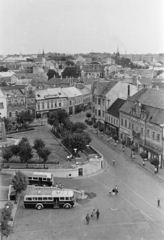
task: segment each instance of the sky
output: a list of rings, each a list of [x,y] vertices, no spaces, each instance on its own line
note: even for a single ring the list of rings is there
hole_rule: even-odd
[[[164,53],[164,0],[0,0],[0,54],[32,54],[45,52],[54,52],[67,54],[97,52],[107,52],[111,53],[116,52],[118,46],[120,53],[135,54],[158,53]]]

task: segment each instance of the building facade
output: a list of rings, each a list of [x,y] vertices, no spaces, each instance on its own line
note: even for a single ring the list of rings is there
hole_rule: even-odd
[[[133,142],[135,142],[137,147],[138,152],[147,151],[148,159],[157,158],[159,161],[161,169],[164,167],[164,137],[163,133],[164,133],[163,127],[164,121],[164,91],[155,89],[144,89],[139,92],[127,100],[120,110],[120,138],[125,140],[128,146]]]
[[[36,94],[35,92],[36,98],[36,116],[41,114],[41,116],[47,116],[49,112],[54,111],[59,109],[63,109],[67,110],[67,97],[60,88],[50,88],[52,89],[40,90],[36,90]]]

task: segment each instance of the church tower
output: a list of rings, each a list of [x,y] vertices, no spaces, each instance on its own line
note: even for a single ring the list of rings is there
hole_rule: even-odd
[[[44,50],[43,48],[42,59],[42,66],[43,68],[46,64],[46,62]]]

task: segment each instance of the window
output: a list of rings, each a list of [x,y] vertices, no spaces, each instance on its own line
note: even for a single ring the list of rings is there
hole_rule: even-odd
[[[113,117],[111,117],[111,122],[113,125]]]
[[[97,109],[95,109],[95,116],[97,116]]]
[[[98,116],[101,116],[101,110],[98,110]]]
[[[40,104],[37,105],[38,109],[39,111],[40,109]]]
[[[37,201],[37,197],[33,197],[33,200]]]
[[[42,109],[44,109],[44,101],[42,104]]]
[[[103,118],[105,116],[105,112],[103,110]]]
[[[141,135],[143,135],[143,128],[141,126]]]
[[[59,102],[59,107],[61,107],[61,102]]]
[[[42,200],[42,197],[38,197],[38,200]]]
[[[132,122],[132,130],[134,130],[134,124]]]
[[[64,201],[64,197],[60,197],[60,200],[63,201]]]
[[[128,85],[128,98],[130,95],[130,85]]]
[[[123,119],[121,119],[121,126],[123,126]]]
[[[147,131],[147,137],[150,137],[150,132],[148,128]]]
[[[33,179],[31,178],[33,177],[28,177],[29,180]]]
[[[102,104],[101,103],[101,99],[99,97],[98,99],[98,105]]]
[[[53,100],[51,103],[51,108],[53,108]]]
[[[53,200],[52,197],[48,197],[47,199],[49,200]]]
[[[43,200],[47,200],[47,197],[43,197]]]
[[[45,181],[48,179],[46,178],[41,179],[44,181]]]
[[[157,134],[157,141],[160,141],[160,134]]]
[[[127,120],[125,120],[125,126],[127,129]]]
[[[47,102],[47,109],[49,109],[49,102]]]
[[[155,139],[155,132],[153,132],[152,137],[154,141]]]
[[[26,200],[31,201],[33,199],[31,197],[27,197]]]
[[[33,177],[33,180],[38,180],[38,178],[37,177]]]
[[[9,117],[12,117],[12,112],[9,112]]]
[[[69,197],[64,198],[67,200],[69,200]]]
[[[131,122],[129,120],[129,123],[128,128],[131,129]]]

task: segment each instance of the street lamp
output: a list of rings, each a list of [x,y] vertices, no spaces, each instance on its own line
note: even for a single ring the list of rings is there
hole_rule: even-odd
[[[74,148],[75,154],[75,164],[76,162],[76,156],[77,148]]]

